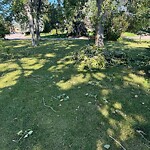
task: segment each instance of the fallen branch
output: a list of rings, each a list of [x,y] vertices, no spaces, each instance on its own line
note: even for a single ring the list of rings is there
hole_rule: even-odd
[[[56,110],[52,109],[54,108],[50,106],[45,103],[45,100],[43,96],[43,102],[44,106],[49,108],[54,112],[56,112]]]
[[[116,143],[120,145],[123,150],[126,150],[126,148],[118,141],[116,139],[109,135],[109,137],[115,141]]]
[[[143,136],[146,135],[146,133],[145,133],[141,130],[136,130],[136,132],[140,134],[144,140],[148,142],[149,145],[150,143],[150,141]],[[150,146],[149,146],[146,144],[143,145],[148,146],[146,147],[150,148]],[[143,135],[143,134],[144,134],[145,135]]]
[[[23,134],[18,140],[12,140],[13,142],[18,143],[19,143],[24,136]]]
[[[146,147],[150,149],[150,146],[146,145],[148,144],[143,143]]]
[[[136,130],[136,132],[140,134],[144,140],[146,140],[149,144],[150,142],[150,141],[143,136],[146,135],[146,133],[144,133],[144,132],[140,130]],[[144,134],[145,135],[143,135],[143,134]]]

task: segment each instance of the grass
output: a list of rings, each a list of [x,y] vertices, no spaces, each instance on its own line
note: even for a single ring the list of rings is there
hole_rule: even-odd
[[[50,33],[41,33],[41,37],[44,38],[67,38],[67,34],[66,33],[62,33],[58,28],[58,32],[56,35],[56,29],[53,29],[53,31],[52,29]]]
[[[134,37],[138,35],[130,32],[124,32],[122,35],[122,37]]]
[[[1,41],[1,46],[0,79],[0,118],[1,122],[0,127],[0,149],[3,150],[86,150],[105,150],[104,145],[109,144],[111,150],[119,150],[122,148],[108,136],[110,135],[118,141],[128,150],[148,150],[150,138],[150,81],[148,76],[145,72],[144,68],[140,68],[131,64],[130,66],[120,66],[108,68],[93,72],[82,70],[76,67],[73,62],[69,59],[74,51],[78,51],[84,45],[88,44],[88,41],[82,40],[78,40],[72,41],[67,40],[63,41],[42,41],[39,47],[32,48],[29,41]],[[128,41],[122,41],[118,42],[107,42],[105,46],[111,50],[122,50],[140,61],[139,54],[150,57],[149,44],[148,42],[137,43]],[[18,143],[13,141],[19,139],[20,137],[18,132],[22,130],[23,134],[29,129],[34,132],[26,138],[22,138]],[[144,138],[136,131],[140,130],[145,133]],[[1,54],[7,52],[7,55]]]

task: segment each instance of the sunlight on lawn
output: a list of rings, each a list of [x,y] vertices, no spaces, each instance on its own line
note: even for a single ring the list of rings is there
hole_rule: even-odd
[[[97,146],[96,150],[103,150],[103,141],[99,140],[98,139],[96,144]]]
[[[87,75],[82,74],[78,74],[74,76],[73,77],[72,75],[70,79],[66,81],[62,80],[57,83],[57,87],[58,85],[61,89],[66,90],[73,88],[75,86],[85,83],[87,83],[90,79],[91,78],[90,74],[85,74]]]
[[[146,78],[138,76],[134,74],[130,73],[128,76],[124,76],[123,78],[125,82],[129,83],[130,85],[141,86],[144,88],[149,88],[150,86],[147,80],[144,79]]]
[[[21,65],[19,66],[22,67],[24,69],[29,69],[36,70],[41,68],[41,66],[42,68],[45,63],[47,61],[43,59],[38,60],[40,59],[32,58],[22,58],[20,61]]]
[[[70,57],[71,56],[67,56],[63,58],[59,60],[58,60],[56,65],[52,66],[47,70],[51,72],[56,72],[57,71],[62,72],[69,67],[67,66],[71,64],[74,62],[69,59]]]
[[[102,89],[101,92],[102,95],[105,96],[109,95],[111,92],[109,89]]]
[[[56,54],[52,53],[48,53],[44,55],[46,56],[44,57],[52,58],[56,56]]]
[[[99,109],[100,113],[106,118],[110,117],[109,116],[109,106],[106,105],[100,108]]]
[[[106,75],[100,72],[96,73],[92,73],[92,76],[98,80],[103,80],[106,76]]]
[[[125,45],[126,43],[128,47],[135,48],[148,48],[150,46],[150,42],[144,43],[146,42],[140,42],[142,43],[138,42],[134,43],[135,42],[125,42]]]
[[[113,104],[114,108],[118,109],[122,109],[122,104],[118,102],[117,102]]]
[[[8,71],[14,69],[18,69],[18,65],[14,62],[13,61],[9,61],[5,63],[1,63],[0,66],[0,70],[1,72]]]
[[[124,141],[128,140],[129,137],[132,138],[135,136],[135,132],[132,125],[135,123],[135,117],[140,123],[144,123],[145,121],[145,119],[140,115],[136,115],[132,114],[131,116],[127,115],[123,112],[121,103],[117,102],[112,105],[104,105],[103,107],[99,108],[98,109],[101,114],[102,114],[105,119],[106,122],[106,119],[109,125],[107,130],[108,138],[109,136],[110,135],[115,137],[117,132],[117,139],[120,141]],[[120,116],[122,118],[121,120],[115,119],[116,116]],[[114,109],[112,109],[112,107],[113,105]],[[97,148],[99,149],[102,147]],[[119,127],[119,131],[118,129]]]
[[[20,77],[21,71],[19,70],[11,72],[10,72],[4,75],[0,78],[0,88],[8,87],[16,84],[19,77]]]
[[[34,58],[22,58],[22,60],[21,58],[19,62],[19,60],[15,62],[15,61],[2,64],[0,64],[0,68],[1,72],[4,72],[1,78],[0,79],[0,88],[8,87],[16,84],[18,79],[19,79],[19,76],[20,78],[23,73],[24,76],[28,76],[33,73],[34,70],[37,70],[44,66],[44,65],[46,61],[47,60],[41,59],[41,60]]]

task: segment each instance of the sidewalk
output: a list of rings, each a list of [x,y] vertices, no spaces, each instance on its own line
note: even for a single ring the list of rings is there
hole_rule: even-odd
[[[5,39],[12,40],[30,40],[31,38],[26,36],[23,34],[19,33],[15,33],[15,34],[12,33],[7,35],[6,34]],[[67,38],[47,38],[41,37],[42,40],[78,40],[79,39],[88,40],[88,37],[83,37],[75,38],[71,37]],[[122,37],[126,39],[140,40],[140,36],[136,36],[132,37]],[[141,40],[150,40],[150,36],[141,36]]]
[[[31,38],[27,38],[24,34],[18,33],[10,33],[12,34],[7,34],[5,37],[5,39],[12,40],[20,40],[25,39],[29,39]]]
[[[31,38],[32,37],[28,37],[23,34],[19,33],[15,33],[13,34],[12,32],[11,34],[7,34],[5,37],[5,39],[10,40],[30,40]],[[78,39],[76,40],[81,39],[87,40],[88,38],[89,37],[85,37],[73,38],[72,37],[66,38],[47,38],[41,37],[41,40],[74,40]]]

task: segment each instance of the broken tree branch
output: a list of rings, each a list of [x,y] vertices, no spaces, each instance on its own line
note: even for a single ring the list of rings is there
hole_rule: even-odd
[[[123,150],[126,150],[126,148],[118,141],[113,137],[109,135],[109,137],[115,141],[115,142],[121,146]]]
[[[56,112],[56,110],[52,109],[54,108],[50,106],[45,103],[45,100],[43,96],[43,102],[44,106],[49,108],[54,112]]]

